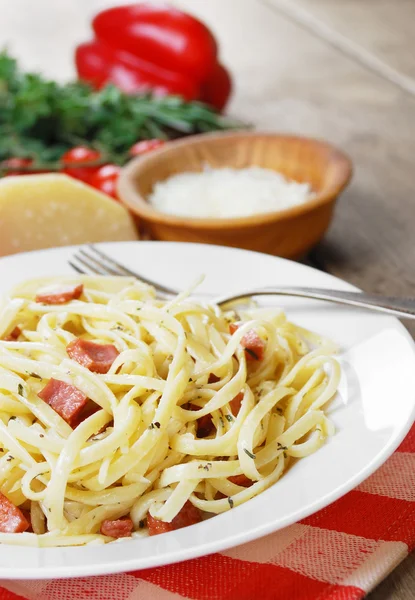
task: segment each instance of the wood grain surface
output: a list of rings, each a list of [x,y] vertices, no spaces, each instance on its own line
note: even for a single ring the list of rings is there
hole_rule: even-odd
[[[293,4],[305,9],[317,17],[320,21],[329,25],[338,34],[346,36],[351,42],[373,53],[376,57],[397,70],[415,79],[415,54],[413,50],[414,27],[415,21],[415,3],[411,0],[398,0],[394,2],[387,0],[342,0],[334,2],[330,0],[296,0]]]
[[[297,133],[325,138],[346,151],[355,163],[355,174],[352,184],[339,202],[333,224],[324,240],[309,256],[312,263],[353,283],[368,291],[415,296],[415,160],[415,41],[414,37],[415,5],[413,0],[291,0],[288,15],[281,0],[212,0],[207,1],[177,0],[177,4],[200,16],[214,30],[221,42],[221,55],[235,76],[235,92],[229,111],[264,130]],[[73,76],[72,51],[75,44],[89,36],[89,18],[99,9],[116,4],[118,0],[37,0],[15,0],[4,4],[0,24],[0,46],[7,44],[26,68],[37,68],[62,81]],[[412,554],[370,595],[371,600],[413,600],[415,596],[415,560]],[[313,17],[304,23],[304,10]],[[415,335],[415,324],[407,327]],[[299,10],[296,18],[291,7]]]

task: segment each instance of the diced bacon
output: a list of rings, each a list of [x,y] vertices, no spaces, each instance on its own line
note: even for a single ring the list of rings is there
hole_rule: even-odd
[[[241,339],[241,344],[245,349],[246,361],[258,361],[263,359],[265,350],[265,343],[253,329],[247,332]],[[231,323],[229,326],[229,330],[232,335],[241,326],[236,323]]]
[[[21,330],[17,325],[8,335],[4,337],[4,341],[14,341],[18,339],[18,338],[21,334]]]
[[[241,475],[237,475],[229,477],[228,476],[228,481],[237,485],[244,487],[250,487],[254,482],[248,478],[243,474],[239,474]]]
[[[258,361],[263,359],[265,350],[265,343],[258,335],[254,330],[250,330],[241,340],[241,345],[245,348],[246,358],[248,361],[253,360]]]
[[[176,516],[172,521],[173,527],[174,529],[178,529],[201,522],[201,511],[196,507],[188,500]]]
[[[220,378],[215,375],[216,374],[210,373],[208,380],[208,382],[209,384],[219,382],[220,380]]]
[[[36,295],[36,302],[47,304],[63,304],[80,297],[83,291],[83,284],[77,284],[79,285],[66,286],[49,290],[45,290]]]
[[[208,436],[213,432],[214,426],[211,413],[200,417],[197,421],[197,438],[204,438]]]
[[[147,523],[149,534],[150,536],[175,530],[198,523],[202,520],[201,515],[201,511],[197,508],[188,500],[176,516],[171,522],[167,523],[155,518],[148,512]]]
[[[28,524],[28,528],[25,530],[28,532],[32,532],[33,534],[33,531],[31,519],[31,514],[30,510],[24,509],[19,508],[19,509],[22,513],[24,517],[27,520]]]
[[[163,533],[169,532],[174,530],[173,523],[171,522],[165,522],[155,518],[148,512],[147,520],[147,524],[148,530],[150,536],[157,535]]]
[[[104,520],[101,525],[100,532],[103,535],[111,537],[116,538],[130,537],[132,533],[133,529],[133,523],[131,519],[127,518],[126,519],[108,520]]]
[[[197,432],[196,434],[198,438],[204,438],[208,436],[213,430],[214,426],[211,413],[200,417],[197,421]],[[195,411],[200,410],[199,406],[190,403],[186,406],[188,410]]]
[[[71,426],[75,429],[78,425],[101,409],[99,405],[89,399],[86,404],[78,414],[71,421]],[[105,425],[101,431],[97,431],[94,435],[96,435],[102,431],[104,431],[108,425]]]
[[[25,531],[29,528],[30,524],[21,510],[17,507],[5,496],[0,491],[0,533],[20,533]]]
[[[107,373],[116,358],[118,357],[119,353],[115,346],[111,344],[100,344],[79,338],[74,340],[67,346],[66,350],[70,358],[82,365],[91,371],[102,374]]]
[[[232,336],[236,331],[237,331],[240,326],[240,324],[236,323],[230,323],[229,326],[229,330]]]
[[[244,394],[245,393],[241,392],[234,397],[229,403],[230,409],[233,415],[236,416],[238,415],[244,395]]]
[[[71,426],[74,422],[79,414],[85,406],[88,400],[86,395],[74,385],[68,384],[62,381],[51,378],[47,384],[37,395],[46,402]]]

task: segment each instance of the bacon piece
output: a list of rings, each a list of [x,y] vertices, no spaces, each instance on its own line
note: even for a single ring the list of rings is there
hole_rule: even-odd
[[[59,289],[41,292],[37,294],[35,300],[40,303],[49,304],[63,304],[80,297],[83,291],[83,284],[77,284],[79,285],[67,286],[63,287]]]
[[[201,511],[196,507],[188,500],[176,516],[172,521],[173,527],[174,529],[178,529],[201,522],[202,520],[201,515]]]
[[[71,425],[74,430],[78,425],[101,409],[99,405],[89,399],[82,409],[71,421]],[[98,434],[105,430],[109,425],[105,425],[101,430],[96,432],[94,435]]]
[[[73,425],[77,417],[85,406],[88,400],[86,395],[74,385],[68,384],[62,381],[51,378],[47,384],[38,394],[39,397],[50,405],[69,425]]]
[[[70,343],[67,347],[66,350],[70,358],[82,365],[91,371],[102,374],[107,373],[119,353],[115,346],[111,344],[100,344],[90,341],[78,338]]]
[[[132,520],[128,518],[112,520],[104,520],[101,525],[100,529],[100,533],[103,535],[115,538],[130,537],[132,533],[133,529],[133,524]]]
[[[241,339],[241,344],[245,349],[245,353],[247,361],[258,361],[263,359],[265,350],[265,343],[253,329],[247,332]],[[235,333],[235,332],[241,325],[232,322],[229,326],[229,330],[231,334]]]
[[[27,521],[28,523],[28,527],[26,531],[29,532],[33,533],[33,531],[31,519],[31,514],[30,510],[24,509],[19,508],[19,509],[22,513],[24,517]]]
[[[265,343],[254,330],[250,330],[241,340],[241,344],[245,349],[246,359],[249,361],[259,361],[263,359],[265,350]]]
[[[218,382],[219,380],[220,382],[220,378],[215,375],[216,374],[210,373],[208,380],[208,382],[209,384]]]
[[[240,326],[239,324],[235,323],[230,323],[229,326],[229,330],[232,336],[236,331],[237,331]]]
[[[197,419],[197,438],[204,438],[208,436],[213,430],[214,426],[211,414],[207,414]],[[186,407],[188,410],[195,411],[200,410],[199,406],[189,403]]]
[[[237,475],[229,477],[228,476],[228,481],[237,485],[244,487],[250,487],[254,482],[248,478],[243,474],[239,474],[241,475]]]
[[[173,522],[165,522],[155,518],[148,512],[147,519],[147,523],[148,531],[150,536],[157,535],[163,533],[169,532],[174,530]]]
[[[147,516],[147,523],[149,534],[150,536],[175,530],[195,524],[201,521],[201,511],[197,508],[188,500],[176,516],[171,522],[164,522],[155,518],[149,513]]]
[[[197,421],[197,438],[204,438],[210,435],[214,428],[213,422],[211,413],[200,417]]]
[[[21,510],[17,507],[5,496],[0,491],[0,533],[20,533],[25,531],[29,528],[30,524]]]
[[[233,415],[236,416],[238,415],[244,395],[244,393],[240,391],[229,403],[230,409]]]
[[[10,332],[10,334],[3,338],[5,342],[6,341],[13,341],[17,340],[21,333],[21,329],[17,326]]]

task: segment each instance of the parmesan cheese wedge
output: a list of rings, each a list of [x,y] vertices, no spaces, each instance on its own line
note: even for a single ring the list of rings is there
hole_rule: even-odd
[[[122,205],[91,187],[66,175],[65,174],[43,174],[7,177],[0,180],[0,256],[20,252],[66,245],[108,241],[123,241],[138,240],[138,235],[132,217]]]

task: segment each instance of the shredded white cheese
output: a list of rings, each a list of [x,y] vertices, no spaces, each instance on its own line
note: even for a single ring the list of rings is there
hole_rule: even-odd
[[[205,218],[226,218],[250,216],[260,213],[274,212],[300,205],[308,201],[313,196],[310,185],[286,179],[283,175],[272,170],[258,167],[251,167],[237,170],[231,168],[213,169],[207,169],[202,172],[182,172],[156,184],[149,198],[149,202],[155,209],[172,215]]]

